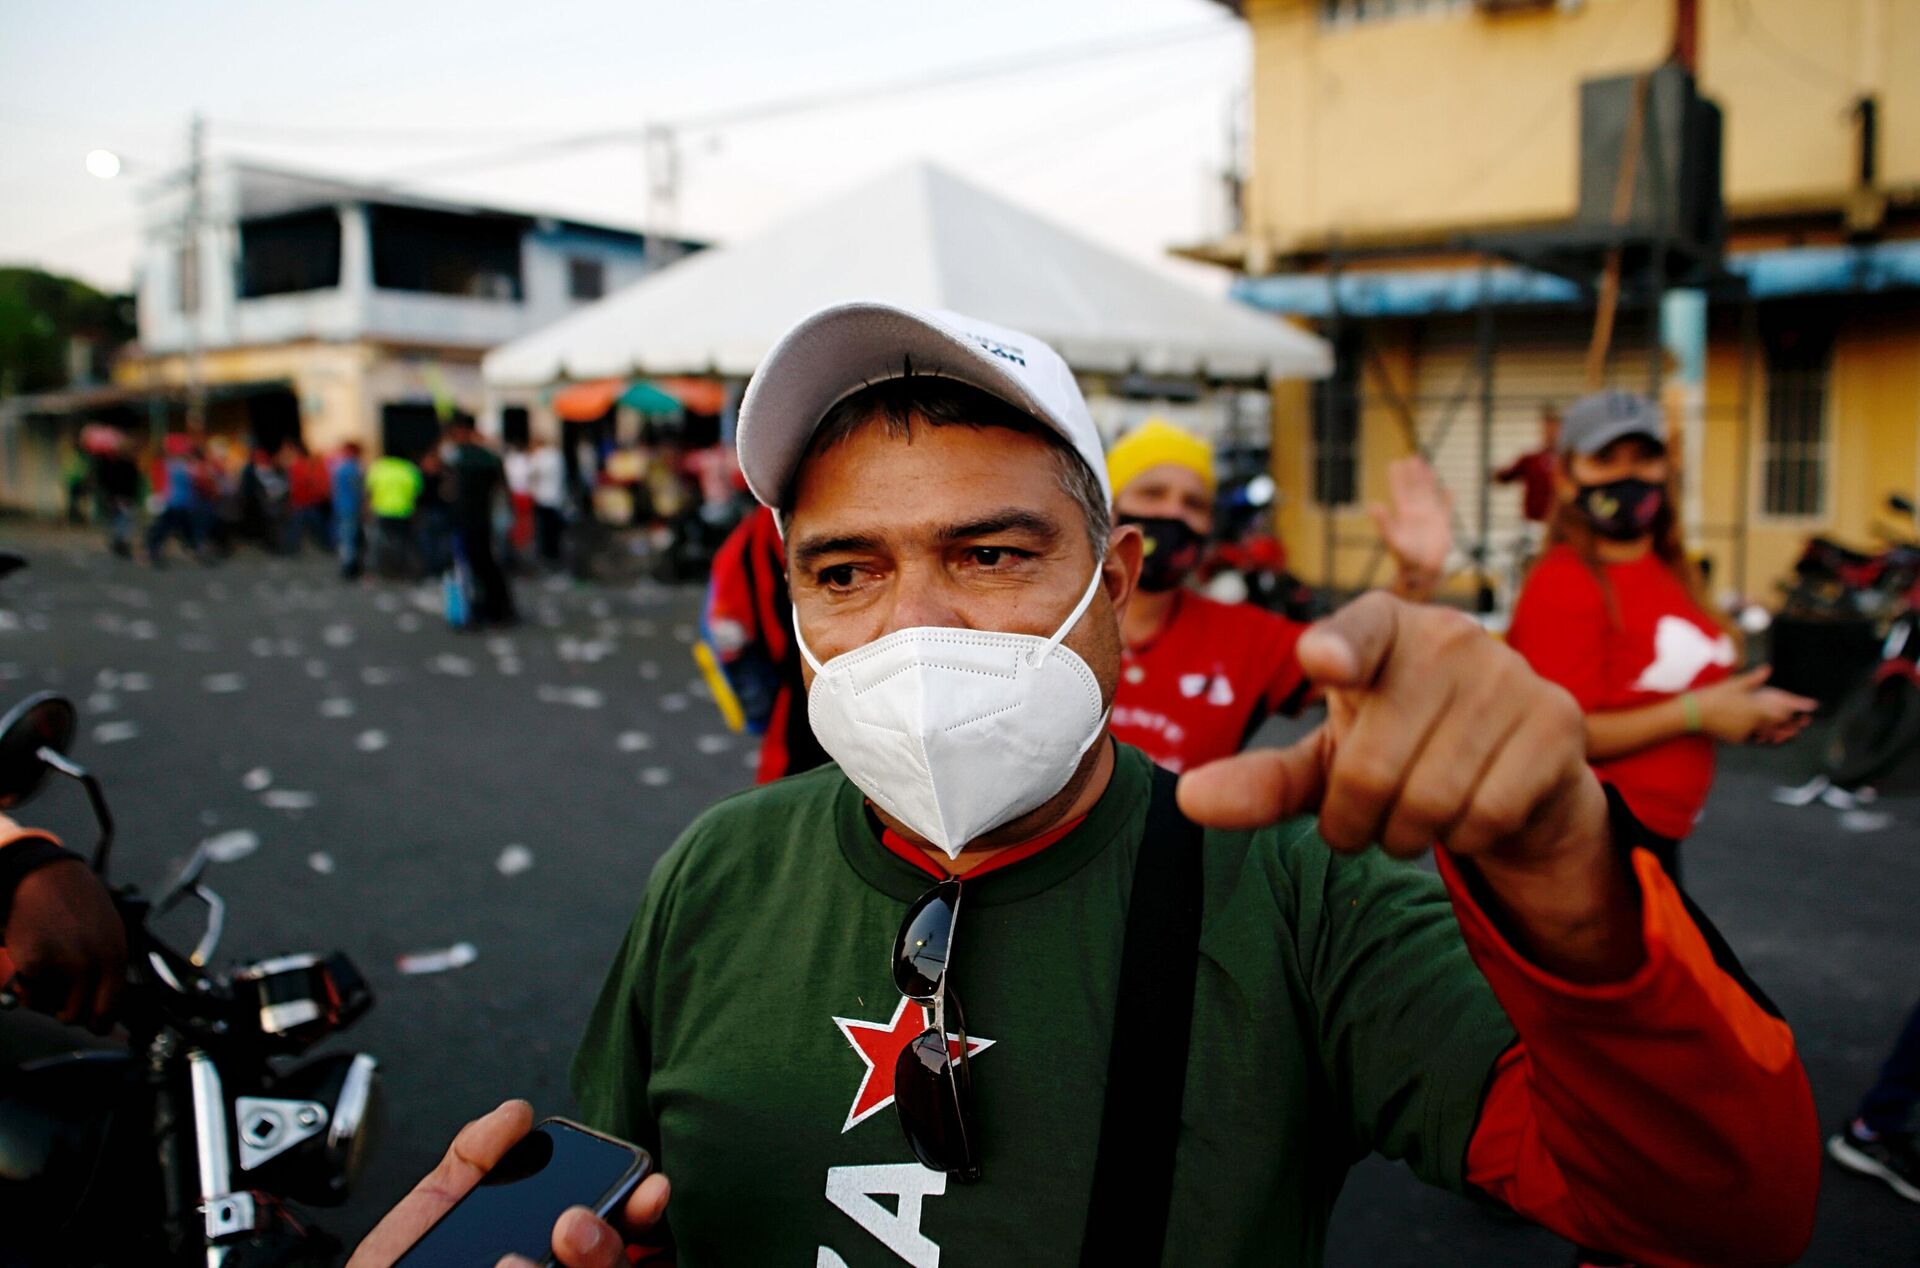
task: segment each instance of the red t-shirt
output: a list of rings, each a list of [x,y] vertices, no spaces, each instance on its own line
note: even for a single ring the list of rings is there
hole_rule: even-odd
[[[1304,697],[1306,685],[1294,648],[1305,626],[1248,604],[1224,604],[1190,591],[1182,591],[1163,627],[1143,645],[1124,649],[1110,726],[1117,739],[1140,748],[1156,763],[1177,773],[1237,752],[1262,721],[1275,710],[1293,711]]]
[[[1727,678],[1738,655],[1732,639],[1695,604],[1681,583],[1652,552],[1632,563],[1602,565],[1616,604],[1612,614],[1596,577],[1569,546],[1559,545],[1546,552],[1529,575],[1515,610],[1507,640],[1539,674],[1569,690],[1585,712],[1624,710],[1653,704]],[[1592,764],[1600,777],[1616,786],[1640,820],[1652,831],[1675,840],[1689,834],[1708,795],[1714,772],[1714,740],[1705,734],[1677,736],[1629,754]]]

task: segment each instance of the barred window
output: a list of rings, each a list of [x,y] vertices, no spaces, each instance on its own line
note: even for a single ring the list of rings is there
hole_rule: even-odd
[[[1817,517],[1825,512],[1827,405],[1832,340],[1804,332],[1781,333],[1768,341],[1766,413],[1761,452],[1762,511],[1767,515],[1787,517]]]
[[[1348,506],[1357,500],[1360,408],[1358,375],[1361,351],[1357,338],[1349,336],[1338,341],[1335,348],[1335,365],[1332,375],[1314,383],[1311,397],[1312,487],[1314,503],[1323,506]]]

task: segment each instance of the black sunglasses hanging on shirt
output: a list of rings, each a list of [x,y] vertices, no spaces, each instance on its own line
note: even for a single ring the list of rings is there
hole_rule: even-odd
[[[962,886],[957,876],[936,884],[909,907],[896,939],[893,960],[894,983],[904,996],[921,1006],[930,1024],[901,1052],[896,1062],[894,1087],[897,1115],[911,1150],[924,1166],[971,1182],[981,1177],[968,1055],[969,1043],[961,1004],[946,977]]]

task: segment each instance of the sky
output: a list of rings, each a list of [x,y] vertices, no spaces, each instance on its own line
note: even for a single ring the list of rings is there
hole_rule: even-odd
[[[645,148],[637,140],[551,151],[538,143],[569,135],[681,124],[681,183],[674,231],[711,240],[737,238],[894,165],[926,157],[1040,213],[1203,288],[1225,285],[1216,271],[1167,259],[1166,247],[1218,235],[1227,217],[1218,177],[1227,160],[1229,120],[1244,92],[1250,56],[1244,26],[1211,0],[526,0],[343,0],[301,5],[220,0],[10,0],[0,8],[0,263],[30,263],[118,290],[132,284],[144,188],[182,163],[191,116],[205,116],[211,156],[249,157],[351,177],[377,177],[435,193],[637,227],[648,214]],[[905,83],[918,90],[713,128],[696,121],[760,104]],[[85,154],[97,147],[122,155],[124,174],[106,182],[86,173]],[[1035,59],[1046,65],[959,83],[936,82],[954,72]],[[527,144],[543,150],[539,160],[483,167],[474,158]]]

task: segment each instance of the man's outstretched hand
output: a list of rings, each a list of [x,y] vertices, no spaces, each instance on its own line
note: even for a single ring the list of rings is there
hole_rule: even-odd
[[[1411,858],[1438,841],[1478,870],[1535,962],[1573,980],[1598,981],[1627,976],[1641,959],[1637,898],[1625,867],[1611,846],[1605,795],[1586,762],[1584,721],[1568,693],[1536,676],[1519,655],[1487,635],[1465,614],[1370,593],[1315,625],[1300,638],[1297,654],[1306,677],[1326,692],[1329,715],[1322,727],[1289,748],[1249,752],[1190,771],[1179,784],[1179,804],[1192,819],[1210,826],[1242,830],[1317,811],[1321,836],[1337,852],[1355,852],[1375,842],[1391,855]]]
[[[475,1185],[533,1126],[533,1111],[526,1101],[512,1100],[467,1125],[459,1132],[439,1166],[419,1183],[369,1234],[356,1250],[346,1268],[387,1268]],[[552,1246],[555,1259],[567,1268],[614,1268],[627,1264],[623,1234],[582,1206],[565,1211],[554,1228]],[[620,1223],[625,1232],[637,1232],[656,1224],[663,1215],[670,1192],[666,1176],[656,1174],[643,1181],[622,1209]],[[501,1265],[526,1265],[525,1259],[508,1255]]]

